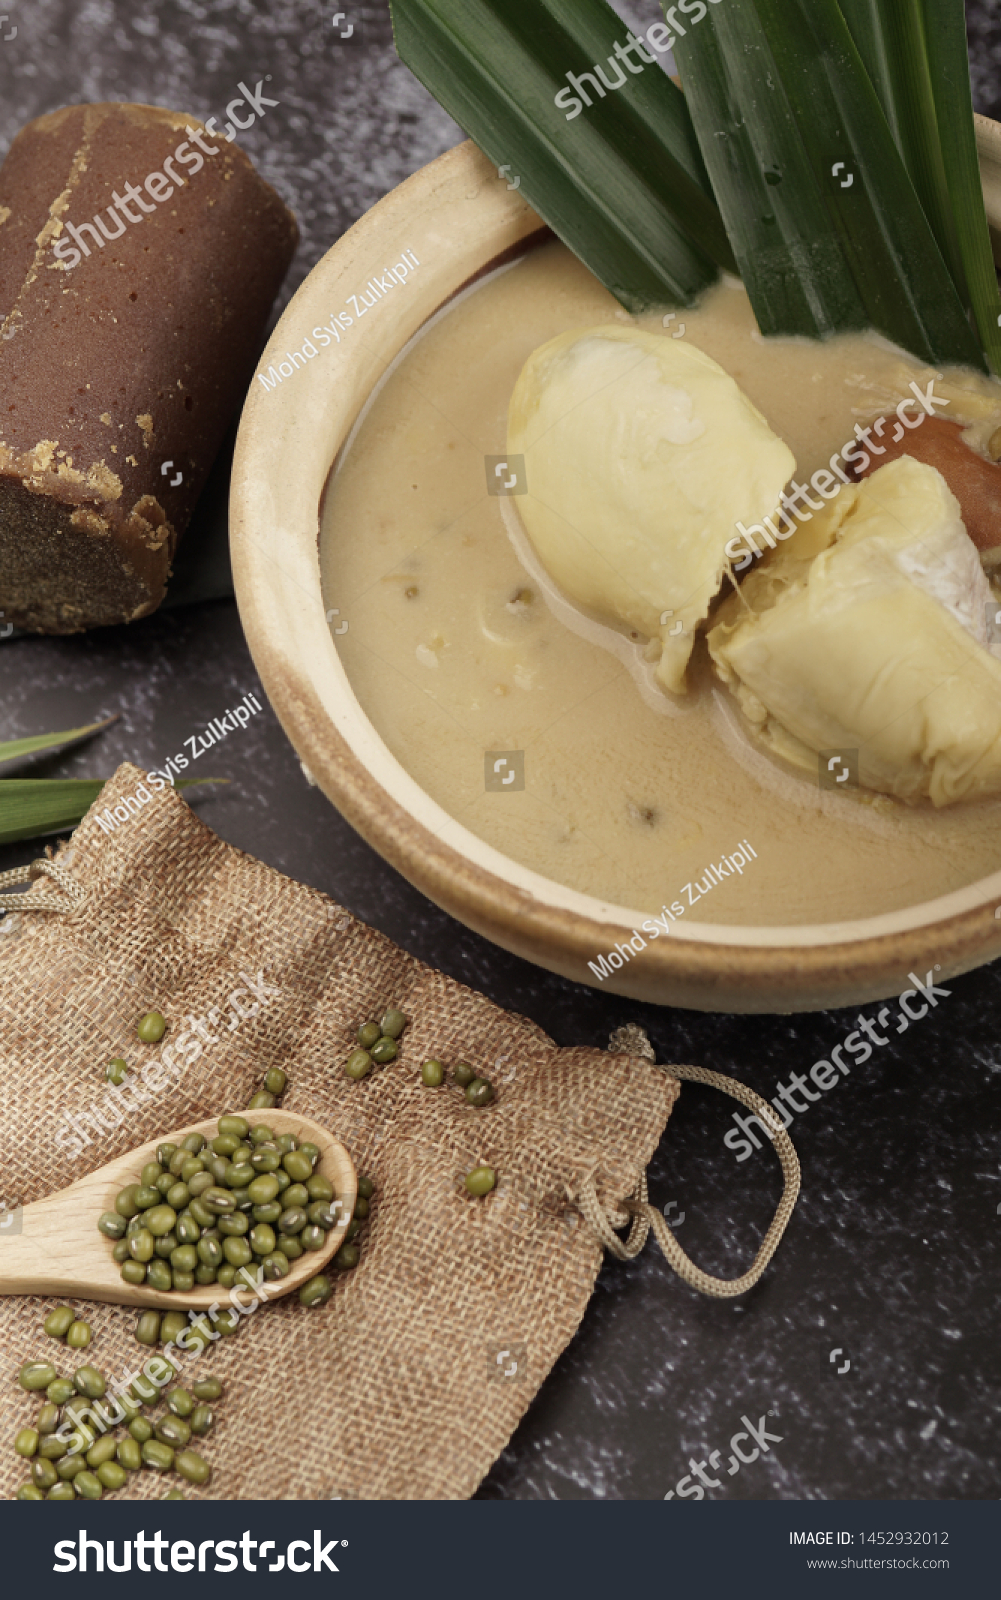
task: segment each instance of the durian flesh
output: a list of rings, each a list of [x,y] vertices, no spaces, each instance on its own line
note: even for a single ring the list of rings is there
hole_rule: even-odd
[[[704,353],[683,341],[613,324],[564,333],[533,351],[519,376],[508,410],[508,451],[525,457],[527,493],[516,501],[529,539],[552,578],[569,598],[599,621],[662,643],[656,675],[664,689],[682,693],[696,625],[705,618],[726,566],[725,544],[734,537],[738,520],[752,523],[773,512],[796,465],[794,456],[728,374]]]
[[[860,784],[910,801],[925,795],[937,806],[1001,792],[1001,666],[989,642],[987,615],[993,596],[960,516],[959,504],[936,469],[903,456],[841,494],[826,511],[805,526],[725,602],[707,639],[711,657],[766,743],[788,760],[816,773],[818,751],[858,748]]]

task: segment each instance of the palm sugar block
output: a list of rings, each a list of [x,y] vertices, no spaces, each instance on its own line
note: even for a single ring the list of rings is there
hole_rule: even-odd
[[[271,306],[297,246],[298,232],[293,215],[237,146],[191,116],[140,104],[109,103],[68,107],[30,122],[17,136],[0,171],[0,611],[19,628],[59,634],[134,620],[154,611],[163,598],[173,556],[226,430],[251,378]]]

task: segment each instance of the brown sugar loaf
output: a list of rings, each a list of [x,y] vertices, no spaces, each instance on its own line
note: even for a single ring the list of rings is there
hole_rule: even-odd
[[[236,145],[187,114],[139,104],[111,103],[68,107],[32,121],[16,136],[0,171],[0,607],[6,623],[51,634],[134,620],[154,611],[163,598],[171,561],[233,413],[250,380],[270,308],[297,246],[298,230],[292,214]]]

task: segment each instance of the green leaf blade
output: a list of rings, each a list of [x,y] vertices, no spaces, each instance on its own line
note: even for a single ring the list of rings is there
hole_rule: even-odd
[[[75,827],[97,799],[108,780],[96,779],[0,779],[0,845],[62,832]],[[178,780],[174,786],[179,789],[213,783],[223,783],[229,780],[204,778]]]
[[[573,115],[570,100],[556,106],[557,94],[572,94],[567,75],[594,77],[595,63],[613,62],[613,45],[625,42],[626,25],[600,0],[391,0],[394,35],[399,56],[494,163],[511,167],[528,202],[610,291],[632,311],[656,304],[689,304],[717,277],[719,265],[735,271],[735,263],[704,168],[685,101],[653,60],[616,91],[584,91],[594,102]]]
[[[111,725],[119,719],[117,714],[108,718],[77,729],[32,737],[0,743],[0,763],[21,759],[33,754],[77,743]]]
[[[676,57],[709,173],[762,333],[819,336],[871,326],[926,361],[983,365],[982,353],[836,0],[742,0],[741,5],[721,5],[675,44]]]

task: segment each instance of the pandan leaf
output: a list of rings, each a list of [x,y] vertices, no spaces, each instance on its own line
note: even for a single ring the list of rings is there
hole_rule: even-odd
[[[62,832],[76,826],[99,795],[107,779],[9,779],[0,781],[0,844]],[[207,783],[222,783],[230,780],[202,779],[177,780],[174,786],[179,789]]]
[[[685,101],[657,63],[655,51],[632,52],[633,72],[614,53],[615,43],[627,48],[627,27],[603,0],[390,0],[395,40],[399,56],[496,165],[520,180],[520,192],[560,238],[628,309],[637,311],[654,304],[687,305],[717,277],[719,266],[735,271],[735,263],[710,186]],[[623,87],[606,89],[594,72],[598,64],[611,85],[624,78]],[[583,82],[583,96],[573,92],[571,73]]]
[[[843,14],[836,0],[729,0],[712,6],[673,46],[685,94],[720,209],[762,333],[818,337],[871,326],[924,360],[984,366],[983,352]],[[874,24],[863,44],[879,77]]]
[[[46,734],[0,743],[0,763],[8,762],[47,750],[76,743],[111,725],[119,719],[117,714],[106,719],[69,731]]]
[[[963,0],[840,0],[841,8],[881,102],[894,137],[962,302],[973,314],[980,339],[995,371],[1001,372],[1001,302],[991,248],[977,154]]]

